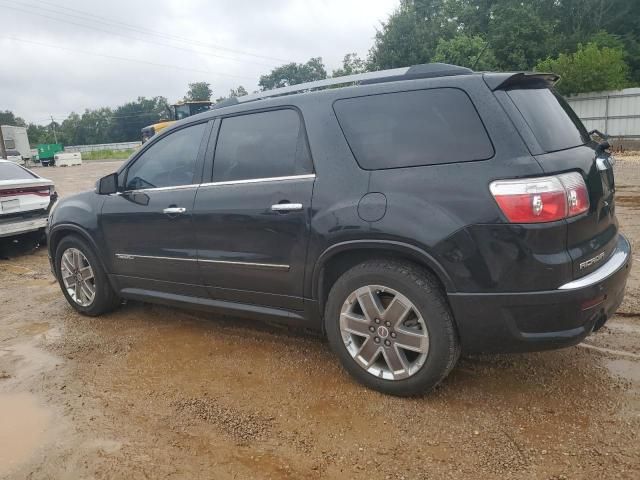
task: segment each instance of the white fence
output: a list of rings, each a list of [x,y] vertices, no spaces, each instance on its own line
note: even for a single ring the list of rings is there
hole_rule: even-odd
[[[583,122],[588,130],[596,129],[615,138],[632,139],[640,139],[640,88],[630,88],[625,90],[579,94],[566,99]]]
[[[125,142],[117,143],[101,144],[87,145],[67,146],[63,147],[65,152],[84,152],[99,151],[108,150],[121,151],[138,148],[141,144],[140,140],[133,142]]]

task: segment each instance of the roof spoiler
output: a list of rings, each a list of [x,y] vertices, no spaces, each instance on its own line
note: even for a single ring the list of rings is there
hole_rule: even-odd
[[[499,90],[504,90],[515,87],[528,88],[551,88],[560,80],[560,76],[552,73],[510,72],[512,73],[489,73],[483,74],[484,81],[492,91]]]

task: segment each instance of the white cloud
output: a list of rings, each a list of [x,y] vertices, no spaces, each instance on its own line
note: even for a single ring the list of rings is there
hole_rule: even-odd
[[[375,31],[397,5],[398,0],[195,0],[185,1],[157,0],[153,2],[114,0],[108,2],[93,0],[0,0],[0,17],[3,27],[0,33],[0,51],[3,67],[0,71],[0,110],[8,109],[29,121],[45,123],[49,115],[62,119],[70,112],[105,106],[115,106],[140,96],[163,95],[174,101],[183,96],[190,81],[207,81],[212,84],[214,95],[225,95],[229,89],[241,84],[251,91],[257,88],[258,77],[284,61],[304,62],[311,57],[322,56],[329,72],[339,66],[344,53],[357,52],[364,58],[373,42]],[[139,30],[125,29],[117,21],[136,26]],[[144,34],[150,30],[164,33],[165,37]],[[134,61],[120,60],[112,57],[128,58]]]

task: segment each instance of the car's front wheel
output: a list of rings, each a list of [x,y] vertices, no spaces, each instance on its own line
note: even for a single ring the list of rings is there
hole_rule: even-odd
[[[364,384],[382,392],[397,395],[412,395],[425,392],[433,388],[444,379],[456,363],[460,353],[459,343],[451,313],[437,282],[428,272],[412,264],[397,261],[377,260],[363,263],[350,269],[337,280],[330,292],[325,313],[325,326],[329,342],[347,371]]]
[[[119,300],[112,288],[101,264],[93,251],[83,239],[74,235],[63,237],[56,249],[55,262],[56,275],[63,293],[70,305],[80,313],[92,316],[100,315],[113,309],[119,304]]]

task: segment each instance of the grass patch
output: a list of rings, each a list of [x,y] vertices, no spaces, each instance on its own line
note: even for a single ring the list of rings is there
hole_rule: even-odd
[[[81,152],[82,158],[83,161],[115,159],[125,159],[129,157],[136,149],[129,149],[127,150],[105,150],[85,152]]]

